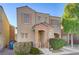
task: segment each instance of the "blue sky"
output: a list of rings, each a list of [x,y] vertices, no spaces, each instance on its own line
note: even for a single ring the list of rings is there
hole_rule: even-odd
[[[65,4],[63,3],[6,3],[4,4],[0,4],[4,9],[5,12],[9,21],[9,23],[15,26],[17,26],[17,21],[16,8],[19,7],[24,6],[28,6],[33,9],[37,11],[38,12],[44,13],[48,13],[53,16],[62,16],[64,11],[64,8]]]

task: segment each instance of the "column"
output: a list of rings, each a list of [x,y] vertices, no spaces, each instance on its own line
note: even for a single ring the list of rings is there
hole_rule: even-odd
[[[49,42],[48,31],[45,31],[44,38],[44,48],[49,48]]]
[[[35,47],[38,48],[39,48],[38,38],[39,39],[38,31],[39,30],[35,29]]]

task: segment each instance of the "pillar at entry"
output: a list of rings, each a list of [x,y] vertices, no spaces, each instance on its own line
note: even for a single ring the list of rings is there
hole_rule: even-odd
[[[35,29],[35,47],[38,48],[39,48],[39,42],[38,41],[39,37],[38,30]]]

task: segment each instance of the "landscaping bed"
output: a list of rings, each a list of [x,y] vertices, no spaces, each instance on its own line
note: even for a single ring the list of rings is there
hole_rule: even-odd
[[[14,53],[17,55],[40,55],[42,53],[39,49],[32,46],[31,42],[16,42],[14,46]]]

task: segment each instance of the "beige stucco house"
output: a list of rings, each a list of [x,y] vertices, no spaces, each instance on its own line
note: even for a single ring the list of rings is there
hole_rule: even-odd
[[[27,6],[21,6],[23,7],[18,7],[17,10],[17,42],[33,42],[33,46],[37,47],[38,48],[48,48],[49,46],[49,39],[52,38],[57,37],[61,37],[61,30],[60,17],[52,16],[46,13],[41,13],[34,10]]]

